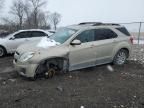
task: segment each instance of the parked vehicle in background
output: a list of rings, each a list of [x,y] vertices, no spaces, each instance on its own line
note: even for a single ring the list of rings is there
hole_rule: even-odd
[[[57,31],[54,30],[48,30],[48,32],[53,34]]]
[[[47,37],[53,34],[54,33],[45,30],[37,29],[30,29],[28,30],[20,30],[7,36],[3,38],[0,38],[0,57],[1,57],[9,53],[14,53],[18,46],[27,42],[35,41],[39,40],[43,37]]]
[[[1,33],[0,31],[0,38],[3,38],[10,34],[10,33],[6,31],[2,31]]]
[[[94,66],[108,63],[112,63],[118,65],[122,65],[125,63],[131,52],[132,42],[133,40],[126,28],[118,24],[102,23],[90,22],[86,22],[88,23],[81,23],[77,25],[74,25],[59,29],[59,30],[48,39],[47,40],[48,45],[44,44],[48,47],[43,46],[43,41],[39,43],[36,42],[34,43],[22,45],[17,49],[14,58],[14,64],[16,69],[19,73],[21,75],[26,77],[37,78],[37,76],[42,75],[43,75],[47,78],[53,77],[56,72],[65,72]]]

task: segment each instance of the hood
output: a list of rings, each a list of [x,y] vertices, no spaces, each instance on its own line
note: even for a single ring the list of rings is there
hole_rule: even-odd
[[[42,38],[41,40],[37,45],[37,47],[44,48],[46,49],[52,46],[56,46],[61,44],[57,42],[46,37]]]
[[[41,41],[33,42],[22,45],[19,48],[18,46],[17,52],[21,55],[28,52],[33,52],[35,53],[35,57],[34,55],[30,60],[35,63],[38,63],[48,58],[55,57],[67,57],[69,50],[69,48],[65,45],[60,44],[52,40],[44,38],[47,40],[42,39]]]
[[[24,44],[18,47],[17,50],[19,52],[24,52],[22,53],[27,52],[34,52],[47,51],[47,50],[56,46],[59,46],[61,44],[56,42],[53,40],[48,39],[50,38],[45,37],[43,38],[39,41],[35,41]]]

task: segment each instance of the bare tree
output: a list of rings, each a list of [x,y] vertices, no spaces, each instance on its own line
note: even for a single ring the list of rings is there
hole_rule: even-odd
[[[4,0],[0,0],[0,13],[1,15],[1,11],[3,6]],[[0,19],[0,23],[1,25],[1,21]],[[1,17],[1,16],[0,15],[0,17]]]
[[[23,24],[24,16],[24,10],[25,6],[23,1],[21,0],[15,0],[13,3],[12,7],[11,8],[10,13],[16,16],[19,20],[19,28],[21,29]]]
[[[55,12],[50,15],[50,20],[53,25],[55,30],[57,29],[57,26],[61,20],[61,15],[59,13]]]
[[[40,12],[42,13],[39,13],[38,19],[39,23],[39,26],[46,26],[47,24],[46,20],[46,16],[44,12]]]
[[[25,26],[28,28],[32,28],[32,23],[31,18],[32,10],[30,5],[29,2],[26,2],[24,6],[25,18]]]
[[[50,29],[52,27],[50,27],[49,14],[50,12],[49,11],[45,12],[43,12],[43,11],[39,13],[38,19],[39,23],[39,27]]]
[[[4,0],[0,0],[0,10],[2,8]]]
[[[35,28],[38,28],[39,23],[38,19],[40,19],[38,17],[42,7],[43,6],[47,3],[46,2],[45,0],[29,0],[33,8],[33,14],[32,12],[33,20],[33,21]]]
[[[3,18],[2,19],[3,24],[4,22],[5,30],[12,32],[15,31],[19,29],[17,24],[14,20],[7,18],[9,17],[5,17]]]

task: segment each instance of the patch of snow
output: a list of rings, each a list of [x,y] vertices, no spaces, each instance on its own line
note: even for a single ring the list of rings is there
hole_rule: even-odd
[[[134,61],[137,61],[136,57],[135,59],[134,57]]]
[[[70,34],[74,34],[76,32],[72,30],[69,30],[68,33]]]
[[[57,42],[46,37],[42,38],[41,40],[37,45],[37,47],[46,48],[53,46],[59,45],[61,44]]]
[[[117,106],[113,106],[113,108],[117,108]]]
[[[98,81],[101,81],[103,79],[99,78],[98,77]]]
[[[124,105],[120,105],[121,108],[124,108]]]
[[[84,106],[79,107],[82,108],[84,108]]]
[[[71,79],[72,77],[70,74],[69,78]]]
[[[130,77],[137,78],[144,78],[144,76],[142,75],[133,74],[129,73],[121,73],[121,75]]]
[[[15,79],[9,79],[9,81],[14,82],[17,80]]]
[[[63,88],[61,86],[57,86],[59,87],[55,88],[61,92],[63,92]]]
[[[133,44],[138,44],[138,40],[133,40]],[[139,44],[144,44],[144,40],[139,40]]]
[[[4,82],[2,82],[3,85],[7,85],[6,84],[5,80]]]
[[[133,97],[136,98],[136,96]]]
[[[110,72],[113,72],[114,70],[112,66],[110,65],[108,65],[107,68]]]
[[[139,50],[142,52],[144,51],[144,49]]]

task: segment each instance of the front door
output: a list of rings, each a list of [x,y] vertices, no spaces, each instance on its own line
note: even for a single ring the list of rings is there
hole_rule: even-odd
[[[93,44],[94,40],[94,30],[87,30],[85,31],[84,31],[77,36],[74,40],[79,40],[81,41],[81,45],[70,45],[69,61],[69,68],[70,72],[72,70],[84,68],[93,66],[95,65],[95,61],[96,53],[95,53]]]

